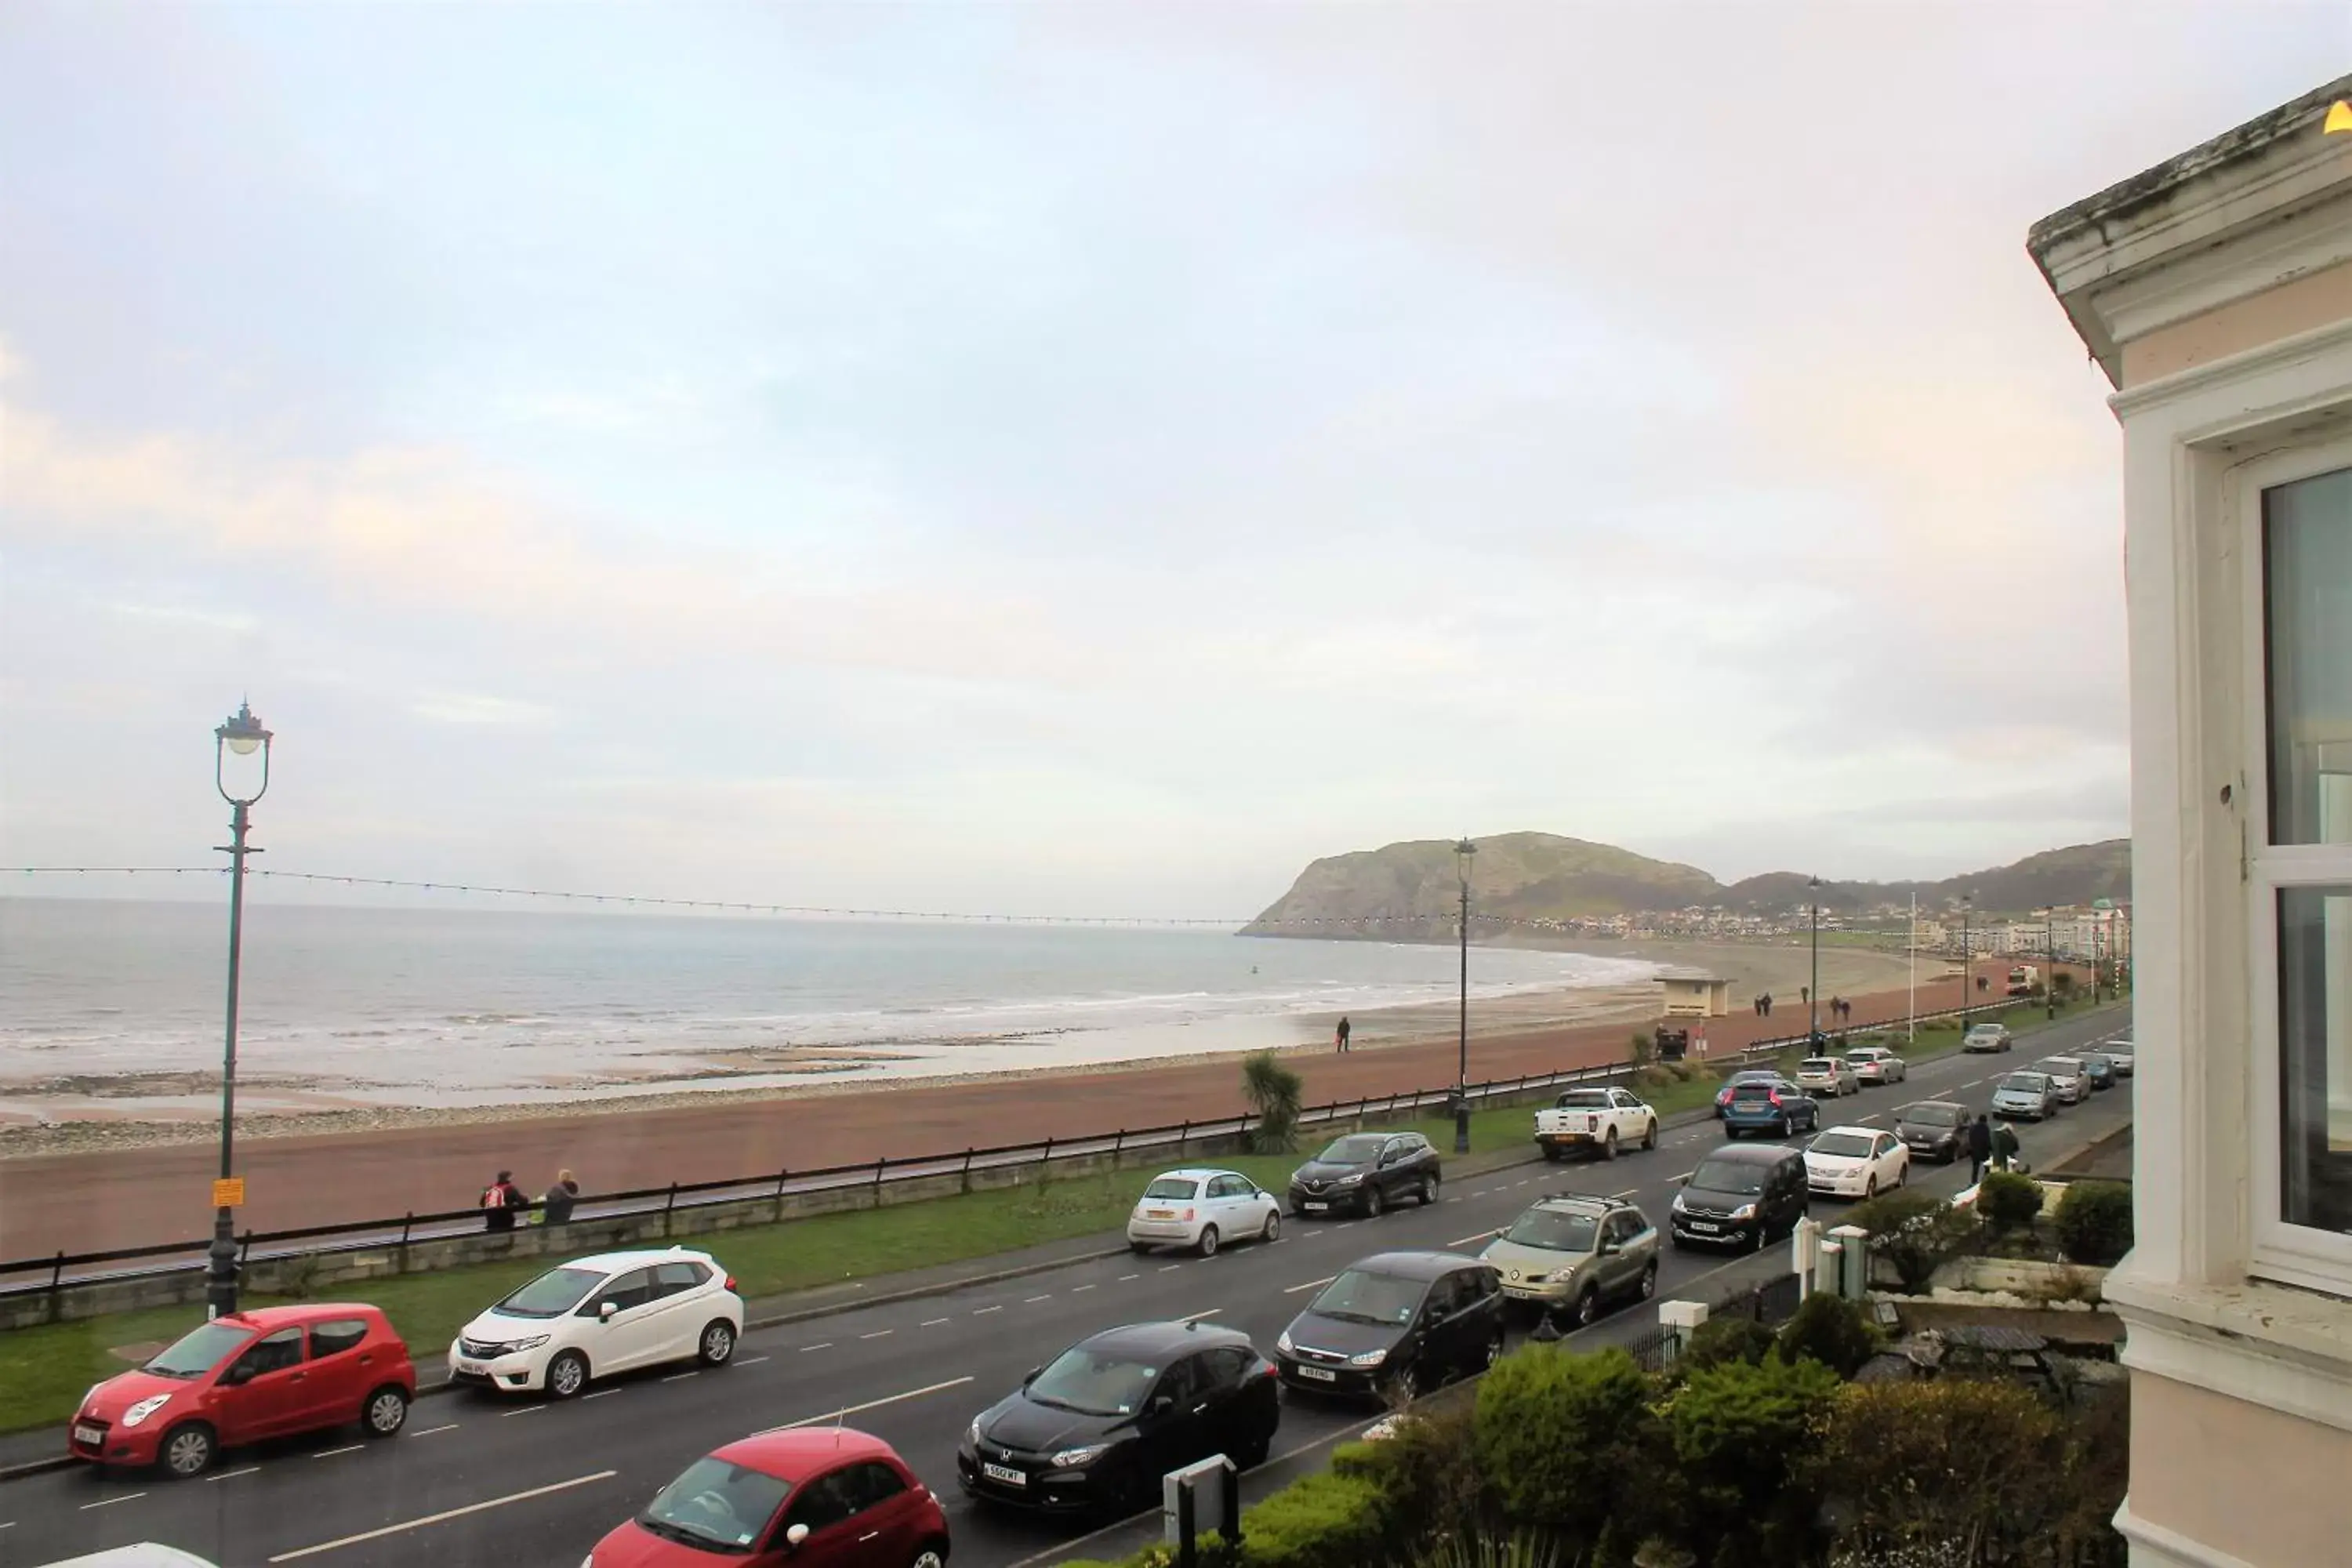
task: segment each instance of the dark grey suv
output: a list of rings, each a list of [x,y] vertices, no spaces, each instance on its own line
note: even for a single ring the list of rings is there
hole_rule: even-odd
[[[1442,1165],[1435,1149],[1421,1134],[1367,1132],[1340,1136],[1292,1174],[1287,1197],[1293,1214],[1323,1216],[1339,1211],[1371,1217],[1408,1197],[1426,1205],[1437,1200]]]

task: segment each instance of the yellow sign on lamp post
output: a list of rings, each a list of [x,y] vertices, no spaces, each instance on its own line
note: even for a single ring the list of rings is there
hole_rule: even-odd
[[[2325,120],[2323,134],[2352,132],[2352,102],[2339,100],[2333,103]]]
[[[212,1206],[217,1210],[235,1208],[242,1205],[246,1196],[245,1177],[216,1178],[212,1184]]]

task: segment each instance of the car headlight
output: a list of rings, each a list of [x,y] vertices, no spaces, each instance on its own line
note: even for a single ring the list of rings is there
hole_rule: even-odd
[[[550,1341],[551,1336],[542,1334],[538,1336],[529,1337],[510,1343],[504,1349],[509,1353],[532,1351],[546,1345]]]
[[[1757,1213],[1757,1207],[1752,1203],[1737,1207],[1728,1216],[1734,1223],[1753,1219]]]
[[[980,1419],[976,1417],[970,1424],[966,1436],[966,1442],[977,1447],[982,1437]]]
[[[1671,1205],[1672,1211],[1675,1213],[1682,1213],[1686,1212],[1684,1195],[1678,1192],[1673,1197]]]
[[[1350,1366],[1370,1368],[1379,1366],[1384,1362],[1388,1352],[1384,1348],[1367,1352],[1349,1358]]]
[[[1277,1336],[1276,1349],[1283,1353],[1292,1353],[1296,1348],[1286,1329]]]
[[[1070,1468],[1091,1463],[1108,1451],[1110,1444],[1088,1445],[1055,1452],[1049,1462],[1056,1468]]]
[[[124,1428],[137,1427],[165,1406],[172,1396],[167,1394],[149,1397],[131,1405],[123,1415],[121,1425]]]
[[[1339,1178],[1334,1182],[1334,1186],[1346,1186],[1360,1184],[1363,1178],[1361,1173],[1350,1173]]]

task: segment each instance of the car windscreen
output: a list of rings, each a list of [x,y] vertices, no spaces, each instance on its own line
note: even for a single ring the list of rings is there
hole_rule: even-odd
[[[1338,1139],[1325,1148],[1317,1157],[1319,1162],[1341,1165],[1369,1163],[1376,1158],[1387,1140],[1382,1135],[1355,1135]]]
[[[1809,1058],[1801,1062],[1799,1071],[1803,1072],[1825,1073],[1833,1071],[1837,1064],[1830,1058]]]
[[[1961,1125],[1967,1117],[1966,1109],[1958,1105],[1932,1102],[1924,1102],[1905,1108],[1897,1118],[1900,1121],[1928,1127],[1949,1128]]]
[[[1571,1090],[1559,1095],[1557,1103],[1558,1107],[1566,1109],[1609,1108],[1611,1101],[1606,1092],[1599,1090]]]
[[[1879,1053],[1874,1049],[1864,1049],[1847,1052],[1844,1059],[1849,1065],[1858,1066],[1873,1064],[1879,1059]]]
[[[1190,1200],[1197,1195],[1199,1183],[1194,1178],[1164,1176],[1150,1182],[1144,1194],[1145,1199],[1171,1200]]]
[[[2081,1062],[2071,1058],[2045,1058],[2034,1064],[2034,1070],[2053,1076],[2066,1076],[2080,1070]]]
[[[1810,1145],[1807,1152],[1830,1157],[1860,1159],[1869,1157],[1873,1141],[1867,1136],[1856,1133],[1832,1131],[1821,1135]]]
[[[1026,1396],[1034,1403],[1083,1414],[1105,1416],[1129,1416],[1140,1408],[1161,1371],[1160,1363],[1081,1345],[1072,1348],[1055,1359],[1026,1388]]]
[[[638,1523],[652,1532],[697,1546],[730,1552],[748,1552],[760,1538],[792,1489],[789,1481],[709,1456],[695,1462],[665,1488],[638,1517]]]
[[[2029,1094],[2040,1094],[2047,1089],[2050,1080],[2040,1073],[2013,1073],[2002,1079],[1998,1087],[2003,1089],[2011,1089]]]
[[[219,1322],[208,1322],[182,1337],[144,1364],[142,1370],[154,1374],[180,1378],[192,1378],[208,1372],[244,1346],[252,1336],[252,1329]]]
[[[1581,1253],[1592,1251],[1598,1228],[1597,1221],[1591,1215],[1537,1207],[1522,1215],[1502,1232],[1502,1238],[1512,1243],[1541,1248]]]
[[[1708,1191],[1742,1195],[1761,1194],[1767,1167],[1753,1162],[1711,1159],[1701,1163],[1689,1182],[1689,1186]]]
[[[1429,1287],[1426,1280],[1351,1268],[1339,1275],[1315,1299],[1309,1310],[1318,1315],[1384,1326],[1402,1326],[1411,1321]]]
[[[552,1319],[571,1310],[607,1278],[602,1270],[567,1266],[544,1273],[499,1301],[493,1310],[504,1315],[523,1318]]]

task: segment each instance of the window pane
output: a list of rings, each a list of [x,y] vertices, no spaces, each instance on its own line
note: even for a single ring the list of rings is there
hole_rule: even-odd
[[[2284,1219],[2290,1224],[2352,1234],[2352,887],[2289,889],[2279,894],[2280,1024]]]
[[[2279,844],[2352,844],[2352,468],[2268,489],[2263,494],[2271,787],[2271,841]]]

